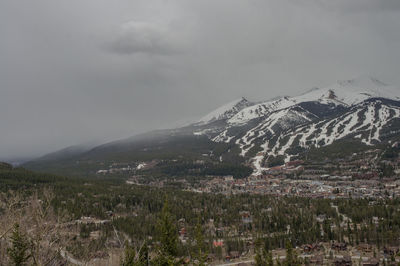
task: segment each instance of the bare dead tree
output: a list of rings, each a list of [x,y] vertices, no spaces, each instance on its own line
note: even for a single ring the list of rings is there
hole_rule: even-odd
[[[48,189],[44,189],[36,192],[31,196],[25,198],[19,193],[12,192],[8,193],[4,193],[0,195],[0,207],[3,211],[0,214],[0,255],[0,265],[7,265],[7,248],[10,244],[7,239],[14,224],[19,224],[21,230],[28,238],[30,242],[30,246],[31,264],[39,266],[46,265],[59,265],[63,259],[60,255],[61,248],[65,246],[67,239],[61,236],[60,229],[58,224],[61,219],[53,210],[51,203],[54,198],[54,193]]]

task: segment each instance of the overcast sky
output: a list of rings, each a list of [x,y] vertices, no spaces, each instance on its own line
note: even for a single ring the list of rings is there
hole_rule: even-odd
[[[22,157],[39,155],[71,145],[96,140],[108,141],[125,137],[157,128],[167,128],[202,116],[220,105],[243,96],[255,102],[282,95],[296,95],[312,87],[329,85],[337,81],[365,74],[376,76],[386,83],[400,85],[400,0],[392,0],[175,0],[154,1],[148,0],[0,0],[0,158]]]

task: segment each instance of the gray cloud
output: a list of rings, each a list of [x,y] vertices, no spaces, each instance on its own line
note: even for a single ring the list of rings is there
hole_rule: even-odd
[[[38,155],[73,144],[95,140],[105,141],[125,137],[152,129],[169,127],[177,121],[185,121],[199,117],[220,105],[242,96],[257,101],[281,95],[298,94],[311,87],[328,85],[340,79],[347,79],[365,73],[377,76],[385,82],[400,85],[399,67],[400,27],[399,0],[337,0],[252,0],[246,1],[216,0],[157,0],[153,1],[143,0],[71,0],[65,1],[43,0],[2,0],[0,6],[0,158]]]
[[[358,1],[360,0],[353,1],[339,0],[335,1],[323,0],[313,0],[311,3],[316,4],[325,9],[329,9],[339,11],[345,13],[357,13],[364,12],[368,13],[372,12],[374,13],[385,12],[389,11],[390,12],[395,12],[400,9],[400,2],[396,0],[386,0],[380,1],[370,0]],[[300,2],[305,2],[304,0]]]
[[[177,40],[173,40],[173,32],[169,31],[169,29],[162,25],[158,25],[154,23],[139,21],[130,21],[121,25],[121,26],[114,41],[110,45],[111,50],[117,53],[127,54],[141,53],[155,55],[163,55],[174,54],[179,51]]]

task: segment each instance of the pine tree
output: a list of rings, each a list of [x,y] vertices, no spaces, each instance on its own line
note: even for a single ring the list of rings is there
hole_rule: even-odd
[[[256,251],[255,262],[255,266],[265,266],[267,265],[260,248],[257,248]]]
[[[260,240],[257,240],[256,243],[256,248],[255,265],[258,266],[272,266],[274,265],[273,260],[272,253],[268,251],[266,245],[269,242],[265,242],[264,245],[262,245]]]
[[[292,245],[289,240],[288,242],[287,240],[286,245],[286,258],[285,265],[293,265],[294,257]]]
[[[287,241],[286,244],[286,258],[284,262],[284,265],[289,266],[301,265],[300,261],[299,260],[295,251],[293,251],[293,249],[292,245],[290,241]]]
[[[269,266],[274,266],[272,253],[269,251],[268,253],[267,251],[266,261],[266,265]]]
[[[199,222],[196,226],[195,231],[195,236],[196,244],[195,248],[196,250],[194,256],[193,256],[196,261],[195,265],[202,266],[206,265],[207,256],[208,256],[206,249],[205,243],[204,242],[204,238],[202,228],[200,223]]]
[[[177,229],[173,221],[168,204],[168,201],[165,201],[157,226],[159,236],[160,244],[158,254],[151,263],[155,265],[165,266],[176,265],[176,259],[178,252],[178,247],[177,249],[178,242],[178,238]]]
[[[16,266],[21,266],[26,265],[26,264],[31,256],[29,253],[29,249],[30,247],[29,242],[25,235],[20,231],[19,224],[15,224],[14,227],[11,237],[11,242],[12,246],[9,248],[7,250],[8,255],[12,264]]]
[[[160,236],[161,247],[161,251],[164,255],[171,256],[177,256],[178,250],[177,248],[178,240],[177,228],[173,222],[169,207],[167,200],[164,204],[158,224],[158,228]]]

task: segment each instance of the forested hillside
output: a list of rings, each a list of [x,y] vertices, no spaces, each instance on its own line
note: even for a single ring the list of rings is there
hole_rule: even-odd
[[[105,260],[110,259],[111,254],[118,254],[122,258],[124,252],[139,252],[145,245],[153,265],[157,265],[157,260],[169,260],[175,265],[180,265],[185,260],[199,261],[199,248],[208,262],[222,260],[227,256],[236,252],[242,256],[255,254],[260,246],[268,253],[279,248],[287,248],[288,243],[294,248],[313,243],[344,242],[353,247],[364,243],[373,246],[378,255],[385,247],[399,245],[400,229],[399,199],[370,200],[366,199],[339,199],[335,200],[292,197],[275,198],[267,196],[244,194],[227,196],[220,194],[196,193],[166,188],[162,189],[143,186],[129,185],[119,179],[102,179],[68,178],[36,173],[2,163],[0,177],[2,203],[0,209],[2,252],[0,258],[4,264],[12,258],[6,247],[16,248],[15,235],[21,234],[28,241],[32,241],[41,251],[26,247],[25,254],[32,254],[26,261],[31,262],[34,257],[43,261],[50,258],[44,255],[44,251],[56,261],[69,260],[70,256],[78,260],[88,262],[96,258]],[[162,237],[165,229],[174,240],[173,244],[177,248],[168,252],[163,249],[171,243]],[[37,239],[38,234],[47,231],[49,238],[58,236],[54,247],[48,244],[47,237]],[[42,224],[33,231],[29,229],[37,222]],[[202,243],[193,244],[201,239]],[[56,253],[60,249],[64,253]],[[199,229],[202,233],[199,239]]]

